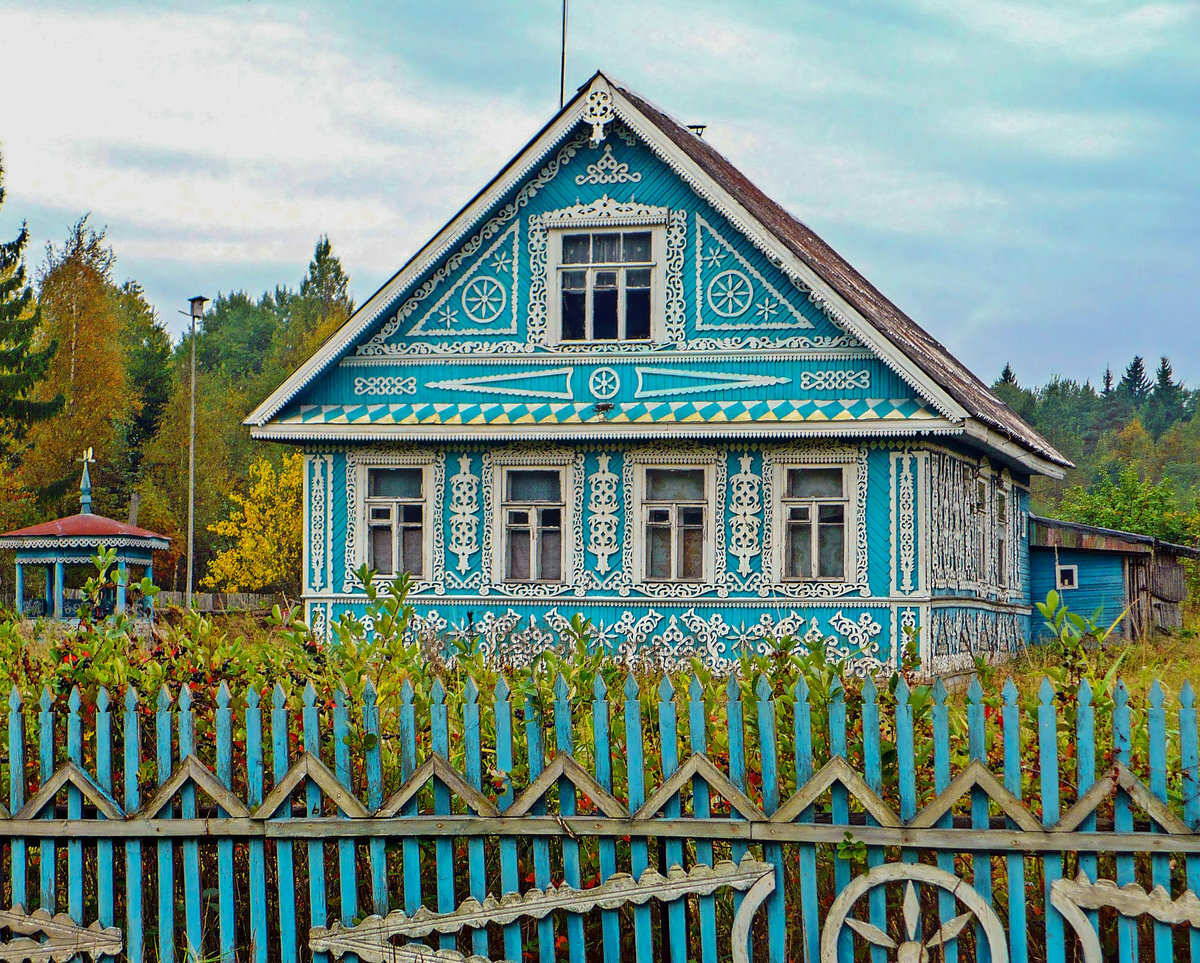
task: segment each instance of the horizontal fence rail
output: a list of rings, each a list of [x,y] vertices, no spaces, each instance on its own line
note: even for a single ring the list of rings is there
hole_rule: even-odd
[[[282,684],[235,699],[224,684],[201,699],[187,688],[145,702],[135,690],[43,696],[30,706],[12,692],[3,765],[10,792],[0,815],[1,959],[274,960],[645,960],[995,960],[1200,960],[1200,742],[1191,687],[1171,701],[1156,682],[1143,705],[1134,706],[1124,685],[1095,694],[1086,680],[1070,694],[1045,682],[1038,692],[985,694],[978,681],[953,698],[941,684],[913,689],[904,678],[774,686],[768,677],[711,681],[595,674],[585,690],[563,679],[477,682],[454,675],[418,694],[407,679],[382,700],[369,680],[357,698],[307,687],[291,696]]]

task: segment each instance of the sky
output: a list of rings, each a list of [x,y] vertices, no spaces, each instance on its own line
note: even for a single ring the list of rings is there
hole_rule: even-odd
[[[707,123],[705,137],[767,192],[831,243],[874,284],[988,382],[1010,360],[1023,384],[1039,384],[1054,374],[1098,382],[1107,364],[1119,374],[1133,355],[1169,355],[1179,376],[1200,387],[1200,7],[1194,0],[1134,3],[1111,0],[785,0],[569,0],[567,96],[599,67],[686,123]],[[29,222],[33,268],[81,215],[108,231],[120,280],[134,278],[174,332],[191,295],[299,285],[319,235],[328,234],[361,303],[500,169],[558,108],[560,0],[344,0],[338,3],[0,2],[0,146],[7,200],[0,212],[0,239]]]

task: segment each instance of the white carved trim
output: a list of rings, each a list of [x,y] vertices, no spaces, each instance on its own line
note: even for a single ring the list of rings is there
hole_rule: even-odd
[[[586,167],[586,172],[575,176],[575,184],[580,185],[601,185],[631,183],[636,183],[642,181],[642,174],[638,172],[631,172],[629,165],[616,159],[612,152],[611,144],[606,144],[601,157]]]
[[[619,556],[620,544],[619,533],[620,525],[617,513],[620,509],[619,492],[620,477],[609,469],[612,456],[606,453],[598,455],[598,468],[588,478],[588,533],[587,551],[596,558],[596,571],[602,579],[611,569],[609,559],[615,555]]]
[[[355,395],[382,395],[386,396],[405,395],[412,395],[416,393],[416,377],[388,376],[355,377],[353,390]]]
[[[762,477],[752,470],[753,458],[752,453],[746,450],[738,459],[739,471],[730,477],[729,512],[730,539],[729,552],[731,557],[737,559],[737,575],[743,577],[751,575],[751,560],[759,556],[761,551],[760,533],[762,525]]]

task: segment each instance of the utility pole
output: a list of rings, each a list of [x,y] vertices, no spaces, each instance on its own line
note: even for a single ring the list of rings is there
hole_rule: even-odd
[[[194,560],[195,457],[196,393],[196,323],[198,318],[202,316],[204,305],[209,299],[201,295],[189,299],[191,323],[190,418],[188,476],[188,541],[187,574],[185,594],[185,609],[190,611],[192,606]]]
[[[568,0],[563,0],[562,5],[562,23],[560,57],[560,111],[565,103],[565,56],[567,35],[568,13]]]

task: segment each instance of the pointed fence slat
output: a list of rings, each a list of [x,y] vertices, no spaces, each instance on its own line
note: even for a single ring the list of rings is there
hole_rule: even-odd
[[[142,963],[144,949],[142,923],[143,917],[143,884],[142,843],[135,838],[125,841],[126,951],[130,963]],[[140,806],[139,769],[141,760],[140,725],[138,714],[138,694],[130,685],[126,690],[123,732],[124,806],[126,812],[136,812]]]
[[[10,710],[8,724],[10,774],[9,795],[9,812],[16,813],[24,806],[26,790],[25,720],[21,711],[22,699],[15,684],[9,698]],[[27,854],[26,843],[23,838],[13,838],[10,849],[11,867],[11,892],[14,905],[28,905],[27,886]]]
[[[1077,793],[1081,798],[1095,785],[1096,773],[1095,712],[1092,702],[1093,695],[1089,682],[1085,677],[1080,683],[1076,696],[1076,745]],[[1079,870],[1094,882],[1099,876],[1099,862],[1096,854],[1080,853],[1079,858]],[[1095,831],[1096,819],[1093,813],[1082,824],[1081,829],[1088,832]],[[1099,930],[1099,912],[1091,909],[1087,914],[1093,928]]]
[[[318,839],[307,843],[310,921],[312,926],[328,926],[328,916],[325,865],[325,845],[323,840]],[[311,682],[306,685],[303,695],[302,722],[303,747],[305,752],[319,759],[321,754],[320,717],[315,690]],[[321,788],[311,779],[306,781],[305,794],[306,817],[312,818],[320,814],[323,802]],[[316,953],[313,958],[315,963],[328,963],[328,954]]]
[[[482,792],[482,739],[479,700],[479,691],[474,680],[469,677],[464,687],[463,720],[466,780],[476,790]],[[485,847],[483,838],[473,836],[468,841],[469,884],[472,897],[482,904],[487,894]],[[478,927],[472,931],[472,953],[485,958],[488,954],[488,935],[485,927]]]
[[[948,693],[942,680],[938,679],[932,688],[933,703],[931,711],[934,758],[934,791],[939,796],[946,791],[951,781],[951,753],[948,704]],[[955,900],[952,894],[942,890],[938,893],[939,923],[946,924],[956,915]],[[939,851],[936,858],[939,869],[952,875],[955,871],[955,856],[953,852]],[[958,963],[958,941],[954,940],[943,946],[945,963]],[[946,813],[935,824],[942,829],[949,828],[952,822],[952,814]]]
[[[602,675],[598,673],[593,686],[592,721],[595,758],[595,775],[598,782],[605,791],[612,795],[613,785],[611,731],[611,710],[607,687]],[[601,916],[602,947],[604,963],[619,963],[621,950],[620,941],[620,918],[616,909],[604,909]],[[612,838],[604,838],[598,841],[599,877],[601,884],[607,881],[617,872],[616,845]]]
[[[844,761],[847,757],[847,720],[845,690],[840,682],[835,681],[832,688],[828,712],[830,758],[839,757]],[[831,791],[831,808],[833,824],[840,826],[850,825],[849,793],[844,785],[834,784]],[[834,891],[839,894],[849,886],[851,877],[850,861],[839,854],[834,860]],[[851,933],[848,929],[842,929],[838,945],[838,960],[851,960],[853,956],[853,943]]]
[[[707,754],[707,717],[703,688],[694,673],[690,678],[688,690],[688,716],[690,749],[694,753]],[[715,895],[700,895],[698,903],[700,930],[701,963],[716,963],[717,943]],[[696,819],[711,819],[711,800],[708,784],[700,779],[693,779],[692,786],[694,815]],[[710,840],[696,840],[697,862],[710,867],[714,865],[714,847]]]
[[[401,780],[406,783],[417,769],[416,724],[414,700],[415,694],[410,680],[406,678],[401,685],[399,715],[398,719],[400,742]],[[421,876],[421,854],[419,840],[406,835],[402,843],[402,859],[405,911],[410,915],[414,914],[422,903]],[[401,810],[403,816],[416,816],[418,803],[414,797]]]
[[[453,912],[456,906],[454,879],[454,840],[447,837],[439,837],[435,843],[435,867],[438,911],[444,913]],[[445,692],[441,679],[435,679],[431,690],[430,723],[432,752],[447,760],[450,754],[448,712],[445,702]],[[451,800],[449,787],[435,778],[433,787],[434,815],[449,815],[451,811]],[[453,950],[457,946],[453,934],[441,934],[439,941],[442,950]]]
[[[779,756],[777,743],[776,708],[770,685],[765,676],[760,676],[757,685],[757,701],[763,799],[763,810],[769,816],[778,810],[780,802]],[[786,932],[786,913],[784,903],[784,862],[781,845],[769,842],[763,846],[765,861],[774,866],[776,879],[774,891],[766,902],[769,956],[771,963],[784,963]]]
[[[564,677],[559,673],[555,682],[555,696],[554,715],[556,748],[559,753],[564,753],[573,758],[574,752],[574,736],[572,712],[569,689]],[[567,836],[562,838],[562,848],[565,884],[576,889],[582,888],[582,874],[579,842]],[[566,924],[569,956],[572,963],[583,963],[585,947],[584,940],[584,921],[578,914],[568,914]],[[577,814],[577,799],[575,787],[568,780],[559,780],[560,813],[565,819]]]
[[[276,844],[278,905],[279,909],[279,935],[280,956],[283,961],[297,959],[296,883],[294,843],[281,838]],[[290,768],[290,742],[289,715],[286,705],[286,694],[278,682],[273,690],[271,719],[273,783],[277,786],[283,781]],[[291,799],[272,818],[280,820],[291,818]]]
[[[186,950],[189,959],[199,959],[203,958],[202,911],[202,882],[200,872],[198,845],[195,840],[185,840],[181,846],[184,878],[185,918],[187,943]],[[194,748],[194,718],[190,688],[184,685],[178,702],[179,758],[181,762],[192,757]],[[195,819],[197,810],[196,789],[189,781],[180,788],[181,819]]]
[[[220,950],[222,963],[233,963],[236,958],[236,930],[233,843],[232,839],[222,839],[217,845],[218,872],[221,883],[218,894],[218,919]],[[232,791],[233,787],[233,763],[231,694],[226,684],[222,683],[218,691],[216,717],[216,776],[223,786]],[[226,810],[218,808],[218,815],[228,815]]]
[[[632,672],[627,679],[624,690],[624,730],[628,780],[628,802],[630,811],[637,811],[647,799],[644,778],[645,769],[640,698],[640,689]],[[653,958],[650,910],[647,905],[640,905],[633,908],[635,950],[637,963],[651,963]],[[635,879],[640,877],[648,866],[648,843],[645,837],[636,837],[630,840],[631,872]]]
[[[1011,963],[1026,963],[1028,956],[1026,901],[1027,878],[1025,856],[1018,851],[1006,855],[1006,872],[1007,880]],[[1021,736],[1019,693],[1010,676],[1003,689],[1002,727],[1004,750],[1004,786],[1019,801],[1022,794]],[[1012,827],[1016,823],[1010,818],[1008,824]]]
[[[175,884],[173,843],[168,839],[157,843],[159,940],[158,945],[160,963],[171,963],[175,958]],[[159,694],[155,719],[157,777],[159,788],[166,783],[172,773],[172,732],[170,708],[171,699],[165,685]],[[159,814],[159,818],[173,818],[173,806],[169,804],[165,810]]]
[[[1113,746],[1117,762],[1129,767],[1131,755],[1131,715],[1129,705],[1129,694],[1123,680],[1119,680],[1114,693],[1113,728]],[[1117,921],[1118,937],[1118,947],[1121,963],[1134,963],[1140,959],[1137,920],[1122,915]],[[1117,832],[1132,832],[1133,820],[1129,794],[1119,787],[1114,802],[1114,827]],[[1116,879],[1119,886],[1136,882],[1136,865],[1133,856],[1117,855],[1116,860]]]
[[[732,673],[726,686],[726,715],[730,781],[744,794],[747,789],[744,707],[739,677]],[[736,840],[731,845],[731,855],[734,862],[740,862],[749,851],[749,847],[743,842]],[[743,897],[742,893],[736,892],[733,897],[733,903],[735,914],[740,908]],[[737,815],[731,812],[731,818],[736,819]]]
[[[335,693],[334,723],[333,727],[335,766],[338,782],[350,793],[354,792],[352,776],[349,716],[346,691],[340,687]],[[340,914],[343,924],[350,924],[358,916],[355,841],[351,839],[339,839],[338,844],[338,874]],[[338,816],[344,819],[350,815],[347,811],[339,807]]]
[[[1150,789],[1162,803],[1167,804],[1167,743],[1165,694],[1160,683],[1156,679],[1150,688],[1148,716],[1148,758],[1150,773]],[[1154,955],[1156,963],[1171,963],[1174,957],[1172,926],[1157,919],[1153,924]],[[1171,857],[1155,853],[1151,858],[1153,884],[1169,893],[1171,889]],[[1151,831],[1164,832],[1162,827],[1154,824]]]
[[[525,733],[530,781],[535,782],[545,769],[545,758],[543,721],[539,710],[528,697],[524,703]],[[532,845],[535,886],[544,891],[551,883],[550,850],[548,839],[539,836],[533,839]],[[554,921],[552,917],[545,917],[537,921],[538,952],[541,963],[553,963],[555,956]],[[532,804],[531,813],[536,816],[546,815],[547,809],[544,797],[540,797]]]
[[[882,754],[878,692],[873,680],[868,677],[863,686],[861,710],[863,737],[863,756],[865,781],[875,794],[882,795],[883,789]],[[869,917],[871,924],[882,929],[886,930],[887,892],[882,888],[877,888],[869,894]],[[883,864],[886,855],[880,846],[868,846],[866,852],[867,866],[872,869]],[[886,963],[887,955],[885,947],[872,945],[871,958],[874,963]],[[868,815],[868,825],[878,825],[877,821]],[[901,770],[905,765],[901,756],[898,760]]]
[[[83,854],[82,839],[76,838],[67,842],[68,896],[68,913],[74,920],[83,921]],[[81,698],[79,690],[75,686],[69,695],[67,726],[67,758],[77,766],[82,766],[82,724],[80,716]],[[69,784],[67,788],[67,819],[77,820],[82,817],[82,795],[77,786]]]
[[[262,839],[251,839],[248,844],[248,886],[250,954],[251,963],[267,963],[269,946],[268,942],[266,861],[265,844]],[[264,765],[261,699],[259,693],[252,688],[247,691],[245,712],[247,805],[251,812],[262,803],[264,792]]]
[[[674,700],[675,690],[668,675],[664,677],[659,688],[658,717],[662,771],[664,781],[675,775],[679,767],[677,708]],[[665,907],[667,926],[669,957],[672,963],[687,963],[687,948],[685,904],[677,899]],[[666,858],[666,865],[660,867],[660,871],[666,873],[671,867],[683,864],[683,844],[678,838],[668,838],[663,846]],[[662,812],[668,819],[679,819],[681,812],[680,793],[673,793],[663,807]]]
[[[1182,773],[1181,787],[1184,819],[1188,827],[1194,832],[1200,827],[1200,732],[1198,732],[1194,690],[1190,682],[1185,681],[1179,695],[1180,762]],[[1186,883],[1189,890],[1200,893],[1200,859],[1190,854],[1186,859]],[[1200,963],[1200,928],[1191,928],[1189,932],[1189,946],[1192,963]]]
[[[515,796],[511,774],[514,768],[512,713],[509,688],[502,675],[498,680],[494,692],[497,768],[503,774],[504,788],[498,800],[500,810],[505,810],[514,803]],[[520,893],[518,841],[513,837],[504,837],[499,841],[501,886],[504,895]],[[505,926],[503,932],[506,958],[514,961],[523,959],[523,950],[519,923],[513,922]]]
[[[1043,681],[1039,694],[1039,703],[1037,712],[1040,776],[1044,826],[1052,826],[1058,821],[1060,812],[1059,789],[1059,754],[1057,730],[1057,714],[1053,689],[1048,679]],[[1049,902],[1052,884],[1062,876],[1063,862],[1061,853],[1048,853],[1043,858],[1045,913],[1045,937],[1047,945],[1063,946],[1064,923],[1062,916]]]
[[[52,710],[53,701],[49,689],[44,689],[40,703],[39,722],[39,762],[41,783],[45,784],[51,777],[54,771],[54,716]],[[53,841],[46,839],[40,845],[40,907],[52,914],[57,912],[56,885],[56,848]],[[43,812],[41,819],[54,819],[54,814],[51,807]]]
[[[110,698],[106,689],[101,688],[96,699],[95,731],[96,779],[101,788],[111,796],[114,790],[112,758],[112,716],[110,710]],[[114,845],[111,839],[102,839],[97,842],[97,917],[101,926],[106,928],[115,924],[114,864]],[[98,813],[98,817],[103,817],[103,813]]]
[[[800,843],[798,856],[800,879],[804,959],[817,961],[819,952],[820,928],[820,908],[818,900],[817,848],[815,843]],[[802,677],[795,684],[793,694],[794,751],[797,789],[809,782],[814,774],[811,703],[809,685]],[[815,821],[814,807],[808,806],[797,817],[797,822],[811,824]]]

